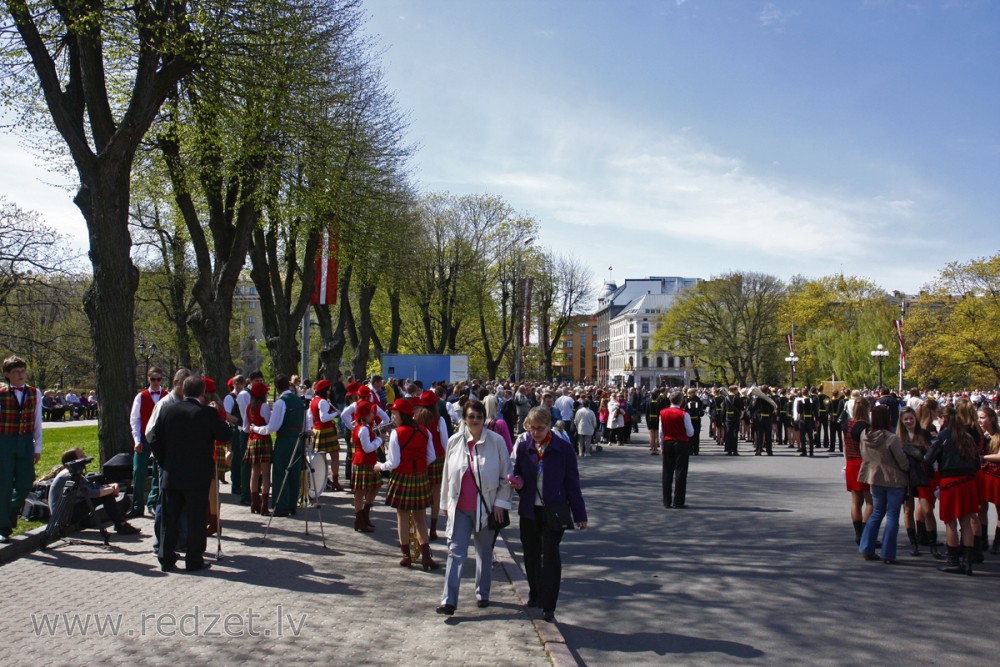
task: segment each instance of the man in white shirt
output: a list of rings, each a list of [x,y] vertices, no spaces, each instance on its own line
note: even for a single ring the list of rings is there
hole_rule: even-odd
[[[159,367],[152,366],[147,373],[148,387],[137,394],[133,401],[130,416],[130,423],[133,442],[133,471],[132,486],[133,490],[132,505],[126,517],[130,518],[143,516],[147,502],[146,486],[150,455],[148,443],[145,437],[145,431],[157,403],[169,392],[162,388],[163,374]],[[148,506],[153,509],[155,502]]]

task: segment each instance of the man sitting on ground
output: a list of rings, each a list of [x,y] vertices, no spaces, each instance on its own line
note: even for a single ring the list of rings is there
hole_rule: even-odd
[[[116,501],[119,489],[117,484],[108,484],[100,485],[90,479],[85,478],[88,488],[88,494],[95,504],[103,506],[108,518],[114,525],[116,533],[124,535],[140,534],[139,529],[126,522]],[[57,507],[57,500],[62,497],[66,482],[70,480],[70,471],[64,466],[71,462],[86,456],[82,449],[76,448],[65,451],[62,457],[63,470],[56,475],[52,482],[49,492],[49,507],[53,509]],[[89,511],[86,502],[79,500],[73,508],[70,525],[78,524],[87,519]]]

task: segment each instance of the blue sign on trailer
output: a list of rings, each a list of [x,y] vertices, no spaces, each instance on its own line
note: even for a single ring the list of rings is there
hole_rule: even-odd
[[[383,354],[382,359],[382,366],[381,375],[385,378],[394,377],[400,379],[418,380],[422,381],[425,387],[442,380],[453,383],[469,379],[469,360],[468,355],[441,355]]]

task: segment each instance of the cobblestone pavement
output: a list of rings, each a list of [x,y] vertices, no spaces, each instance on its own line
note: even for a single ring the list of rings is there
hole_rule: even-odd
[[[602,453],[579,462],[591,526],[585,531],[568,532],[563,541],[563,582],[556,616],[567,645],[580,663],[590,665],[839,665],[928,663],[954,665],[993,664],[997,642],[982,618],[995,608],[1000,584],[1000,557],[988,555],[972,577],[940,573],[925,549],[920,557],[910,557],[905,531],[899,531],[899,566],[863,561],[856,548],[842,472],[845,459],[818,452],[815,458],[800,458],[790,449],[775,446],[775,457],[754,457],[748,443],[742,443],[740,457],[728,457],[702,432],[701,456],[691,458],[686,509],[664,509],[661,494],[661,458],[650,456],[644,428],[626,447],[605,447]]]
[[[79,533],[80,544],[55,545],[1,567],[0,575],[5,587],[5,612],[0,618],[0,634],[5,638],[4,664],[71,664],[176,665],[199,664],[372,664],[538,665],[550,664],[540,639],[502,567],[495,567],[491,606],[482,610],[475,607],[472,579],[464,580],[457,614],[449,619],[433,613],[442,596],[443,572],[399,568],[394,511],[379,504],[372,515],[378,531],[369,535],[354,532],[351,497],[343,493],[324,493],[322,510],[328,549],[322,547],[315,511],[309,511],[309,535],[305,535],[302,510],[295,518],[273,519],[269,540],[263,541],[265,520],[232,503],[233,497],[223,486],[224,559],[206,571],[161,573],[151,549],[152,519],[134,520],[145,534],[134,537],[112,537],[111,550],[104,549],[95,530]],[[443,564],[446,552],[443,538],[432,546],[437,561]],[[466,575],[471,578],[475,559],[469,556]],[[207,555],[216,554],[212,537]]]

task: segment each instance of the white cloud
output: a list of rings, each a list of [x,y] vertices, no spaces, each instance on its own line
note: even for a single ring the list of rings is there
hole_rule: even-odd
[[[783,25],[800,13],[796,10],[785,10],[779,7],[774,2],[767,2],[763,7],[759,16],[760,23],[767,27],[774,27],[780,31]]]

